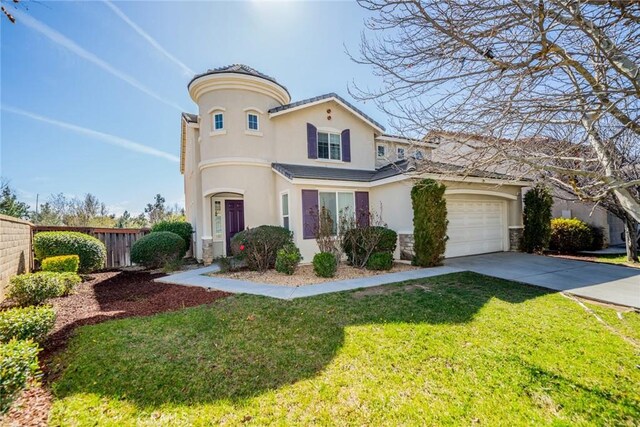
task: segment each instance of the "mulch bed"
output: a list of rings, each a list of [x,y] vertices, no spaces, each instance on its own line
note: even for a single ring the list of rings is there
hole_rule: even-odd
[[[64,348],[75,329],[81,326],[95,324],[110,320],[138,316],[146,316],[210,303],[231,294],[219,291],[212,291],[203,288],[152,282],[154,279],[165,275],[139,271],[108,271],[85,276],[85,282],[78,286],[71,296],[50,300],[57,314],[54,329],[44,344],[39,357],[44,375],[44,386],[34,385],[21,394],[5,417],[0,420],[0,425],[17,426],[46,426],[52,398],[46,386],[56,375],[50,363],[53,355]]]

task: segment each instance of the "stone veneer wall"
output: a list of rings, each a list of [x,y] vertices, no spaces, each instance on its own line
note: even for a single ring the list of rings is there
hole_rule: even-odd
[[[26,221],[5,215],[0,215],[0,302],[4,299],[6,292],[6,288],[11,277],[15,275],[31,271],[32,267],[32,224]]]
[[[523,226],[509,226],[509,245],[510,243],[509,251],[520,251],[520,244],[523,234]]]
[[[412,261],[414,254],[414,238],[413,234],[398,234],[399,243],[398,244],[400,252],[400,260],[407,260]]]

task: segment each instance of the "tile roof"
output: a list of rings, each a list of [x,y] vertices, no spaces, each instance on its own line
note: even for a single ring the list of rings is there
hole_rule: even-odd
[[[297,107],[312,103],[319,101],[326,100],[334,98],[338,100],[342,103],[346,105],[368,121],[372,123],[379,128],[383,130],[386,129],[381,124],[377,122],[369,116],[353,105],[337,94],[332,92],[303,100],[280,106],[268,110],[269,113],[275,113],[288,110]]]
[[[232,64],[226,66],[210,69],[203,73],[197,74],[193,77],[187,86],[188,87],[197,79],[207,75],[229,73],[241,74],[259,77],[277,84],[283,88],[287,93],[289,93],[286,87],[280,83],[274,78],[256,70],[255,69],[244,64]]]

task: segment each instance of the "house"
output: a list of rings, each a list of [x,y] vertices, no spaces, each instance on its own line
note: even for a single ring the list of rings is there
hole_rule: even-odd
[[[293,102],[287,89],[275,79],[244,65],[237,64],[211,70],[195,76],[188,85],[189,94],[198,107],[197,114],[182,113],[181,156],[180,167],[184,177],[187,218],[195,227],[195,256],[206,263],[230,253],[230,238],[243,229],[265,224],[282,226],[291,230],[305,261],[309,262],[318,249],[313,234],[313,216],[309,213],[319,206],[326,207],[333,215],[348,208],[350,212],[380,211],[384,221],[400,235],[396,257],[408,256],[412,249],[413,218],[410,191],[416,178],[430,177],[445,183],[449,223],[446,256],[452,257],[514,249],[522,228],[522,189],[531,183],[496,173],[471,173],[453,165],[447,165],[447,173],[414,173],[417,162],[428,163],[437,144],[388,135],[382,125],[335,93]]]

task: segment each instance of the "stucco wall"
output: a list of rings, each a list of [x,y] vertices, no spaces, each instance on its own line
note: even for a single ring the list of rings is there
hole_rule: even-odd
[[[567,201],[556,198],[554,198],[554,203],[552,209],[552,217],[557,218],[566,216],[568,217],[577,218],[587,223],[595,225],[603,228],[606,242],[610,244],[611,240],[607,211],[601,208],[597,207],[594,209],[593,203],[587,203]],[[613,244],[620,240],[619,238],[614,240]]]
[[[32,224],[26,221],[3,215],[0,215],[0,301],[4,299],[6,292],[6,288],[11,277],[15,275],[30,271],[32,262],[32,234],[31,230]]]

